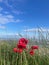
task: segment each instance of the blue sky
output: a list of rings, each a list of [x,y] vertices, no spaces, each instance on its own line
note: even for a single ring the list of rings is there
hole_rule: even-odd
[[[19,33],[24,32],[24,31],[27,27],[28,29],[37,28],[38,26],[41,27],[49,28],[49,0],[0,0],[0,34],[12,33],[16,34],[14,33]]]

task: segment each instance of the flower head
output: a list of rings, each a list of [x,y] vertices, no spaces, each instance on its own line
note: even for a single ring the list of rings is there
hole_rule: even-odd
[[[25,44],[29,43],[28,42],[28,40],[24,38],[21,38],[19,41],[20,44],[24,43]]]
[[[23,51],[24,50],[20,49],[19,48],[18,53],[22,53]]]
[[[31,54],[29,55],[34,55],[34,51],[32,50],[31,49],[29,53]]]
[[[16,46],[20,49],[26,49],[26,44],[19,44]]]
[[[34,49],[38,49],[40,47],[36,45],[35,45],[30,48]]]
[[[14,52],[18,52],[18,49],[16,48],[13,49]]]

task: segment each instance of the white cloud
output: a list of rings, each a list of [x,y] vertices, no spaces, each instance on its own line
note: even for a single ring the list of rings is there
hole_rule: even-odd
[[[12,11],[12,12],[18,15],[23,14],[24,14],[24,12],[16,10]]]
[[[22,22],[23,20],[18,19],[16,20],[14,21],[16,22]]]
[[[49,31],[49,29],[43,28],[33,28],[31,29],[26,29],[23,31],[28,32],[33,32],[38,31],[36,32],[40,31],[44,31],[43,32]]]
[[[12,13],[19,15],[19,14],[24,14],[24,12],[19,10],[16,10],[14,8],[15,7],[15,2],[17,4],[17,1],[19,2],[20,1],[20,2],[24,0],[17,0],[17,1],[16,0],[10,0],[10,1],[9,0],[0,0],[0,2],[3,2],[7,7],[10,8],[10,10],[12,11]],[[9,2],[12,2],[13,1],[12,5],[9,4]],[[5,13],[7,13],[6,11]],[[15,1],[16,1],[16,2]]]
[[[10,1],[14,3],[15,1],[17,5],[17,3],[22,3],[28,1],[26,0],[10,0]],[[8,1],[8,0],[7,0],[7,1]]]
[[[0,0],[1,3],[3,0]]]
[[[8,15],[4,16],[10,19],[14,18],[14,16],[10,15]]]
[[[12,22],[17,23],[18,22],[22,22],[22,20],[18,19],[16,19],[15,21],[14,16],[10,15],[6,15],[0,14],[0,24],[4,24]]]
[[[9,12],[5,11],[4,12],[5,14],[9,14]]]
[[[0,26],[0,29],[5,29],[7,27],[3,26]]]
[[[3,15],[1,14],[0,14],[1,17]]]
[[[0,13],[3,9],[2,6],[1,8],[0,6]]]
[[[12,35],[15,36],[13,35],[18,36],[20,35],[17,33],[7,32],[3,31],[5,32],[0,33],[2,35]]]
[[[12,8],[12,5],[9,4],[9,0],[0,0],[0,2],[4,3],[6,6]]]
[[[4,0],[6,1],[2,1],[6,4],[5,5],[11,8],[13,8],[12,5],[9,4],[8,0]]]

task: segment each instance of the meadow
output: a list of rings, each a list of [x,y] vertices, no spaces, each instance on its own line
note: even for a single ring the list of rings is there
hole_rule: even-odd
[[[36,52],[35,53],[32,57],[29,53],[30,44],[29,46],[28,44],[28,50],[27,51],[25,50],[21,53],[23,54],[15,53],[13,52],[13,48],[17,46],[16,45],[17,41],[15,40],[5,40],[7,41],[3,40],[1,41],[0,42],[0,65],[49,65],[49,48],[44,46],[43,44],[42,48],[39,44],[39,49],[34,51]]]

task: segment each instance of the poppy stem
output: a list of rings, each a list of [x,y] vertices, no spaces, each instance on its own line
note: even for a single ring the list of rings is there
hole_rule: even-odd
[[[18,61],[18,65],[22,65],[22,52],[21,54],[19,53]]]

